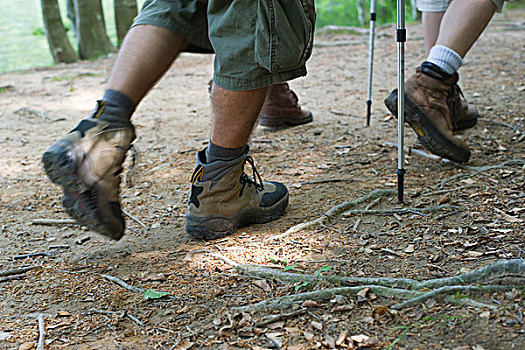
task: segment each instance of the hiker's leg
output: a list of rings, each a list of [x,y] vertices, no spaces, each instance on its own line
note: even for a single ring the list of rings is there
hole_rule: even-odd
[[[126,36],[115,62],[106,86],[108,90],[114,90],[122,93],[131,98],[136,106],[147,93],[164,74],[170,67],[177,56],[185,47],[187,43],[182,37],[164,28],[151,25],[139,25],[131,28]]]
[[[455,52],[463,58],[489,23],[497,8],[494,2],[490,0],[456,0],[451,3],[442,20],[438,37],[436,41],[436,46],[440,45],[447,47]]]

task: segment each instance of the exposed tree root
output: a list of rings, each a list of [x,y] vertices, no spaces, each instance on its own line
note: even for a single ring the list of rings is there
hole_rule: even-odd
[[[473,293],[508,290],[525,286],[525,259],[501,260],[467,273],[456,276],[422,281],[408,279],[385,277],[357,277],[313,275],[289,273],[255,265],[242,265],[216,255],[214,256],[235,267],[236,271],[245,275],[295,283],[325,280],[342,285],[353,285],[349,287],[341,287],[279,297],[262,301],[258,303],[235,309],[243,312],[252,309],[259,310],[285,307],[298,301],[311,300],[325,300],[330,299],[336,294],[356,294],[365,288],[370,288],[370,292],[380,296],[391,298],[410,299],[404,302],[393,305],[393,309],[400,309],[417,304],[432,297],[451,294],[458,291]],[[486,305],[472,301],[471,305]]]
[[[233,309],[238,312],[245,312],[254,310],[258,311],[272,309],[280,309],[285,308],[294,303],[307,300],[328,300],[333,299],[334,295],[341,295],[346,296],[350,294],[355,295],[366,288],[370,288],[369,292],[386,298],[398,297],[404,299],[416,298],[418,296],[423,295],[423,292],[372,285],[361,285],[363,286],[347,287],[341,287],[314,291],[278,297],[261,301],[257,303]]]
[[[459,173],[452,176],[443,180],[439,183],[439,187],[451,181],[456,180],[468,178],[472,177],[484,172],[496,169],[501,169],[507,167],[519,165],[525,165],[525,159],[516,159],[514,160],[510,160],[496,165],[488,166],[484,166],[474,167],[470,166],[464,168],[471,170],[471,173]]]
[[[340,204],[334,207],[329,210],[322,216],[314,220],[308,222],[304,222],[294,226],[289,229],[281,234],[269,237],[265,240],[275,240],[283,238],[289,235],[300,231],[313,226],[325,223],[328,218],[338,215],[342,213],[348,209],[354,206],[362,203],[370,199],[375,199],[382,196],[389,196],[393,195],[397,192],[392,189],[384,189],[382,190],[375,190],[364,196],[357,199],[353,201],[347,201]]]
[[[395,214],[422,213],[435,211],[439,211],[444,209],[459,210],[463,210],[464,208],[459,206],[447,205],[439,205],[425,208],[398,208],[382,210],[376,209],[363,209],[365,210],[360,209],[350,210],[343,213],[343,216],[347,217],[359,214],[360,215],[367,215],[390,214]]]

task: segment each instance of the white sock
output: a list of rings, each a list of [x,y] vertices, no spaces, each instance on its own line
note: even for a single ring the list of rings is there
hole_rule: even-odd
[[[428,56],[427,61],[433,63],[447,73],[452,74],[457,71],[462,65],[463,61],[460,55],[453,50],[445,46],[439,45],[431,48]]]

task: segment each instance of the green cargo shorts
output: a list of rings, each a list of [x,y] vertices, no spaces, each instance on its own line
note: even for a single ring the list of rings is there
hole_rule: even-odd
[[[305,64],[312,51],[315,20],[314,0],[162,0],[146,0],[140,12],[131,26],[150,25],[162,27],[179,35],[188,41],[187,52],[215,53],[214,70],[214,83],[225,89],[235,91],[250,90],[289,80],[306,75]]]

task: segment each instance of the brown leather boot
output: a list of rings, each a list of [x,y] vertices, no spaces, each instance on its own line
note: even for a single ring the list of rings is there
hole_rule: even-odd
[[[447,102],[448,95],[453,85],[457,83],[458,79],[457,73],[448,76],[436,66],[425,61],[405,83],[405,119],[417,134],[419,140],[428,150],[437,155],[458,162],[468,162],[470,155],[470,150],[468,145],[458,138],[454,137],[451,111]],[[396,88],[385,101],[386,106],[393,114],[397,114],[397,102],[398,94]]]
[[[453,130],[454,132],[470,128],[476,125],[478,116],[477,109],[474,105],[468,103],[465,98],[458,84],[454,84],[449,92],[447,99],[447,103],[449,108],[451,112]]]
[[[298,97],[289,87],[288,82],[271,85],[268,89],[268,93],[266,99],[259,116],[259,125],[269,127],[287,127],[300,125],[312,122],[313,118],[311,111],[302,110],[298,101]]]
[[[46,173],[52,181],[63,187],[63,194],[62,203],[67,213],[80,224],[107,237],[117,240],[124,236],[125,224],[119,196],[120,174],[126,153],[135,137],[134,127],[130,125],[113,125],[105,121],[93,118],[88,118],[81,121],[75,129],[49,147],[43,155],[42,159]]]

